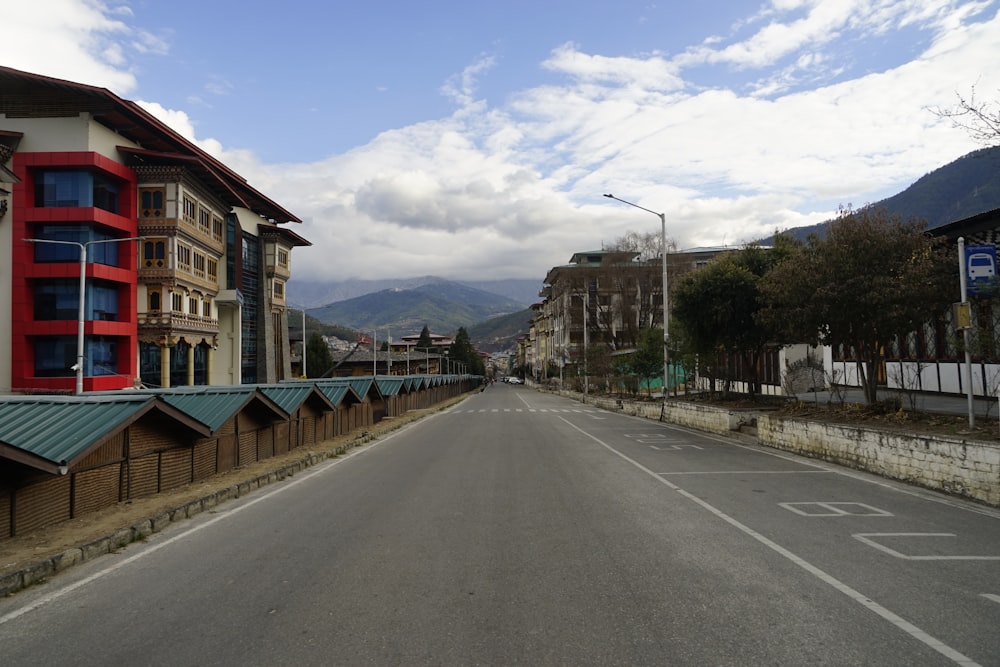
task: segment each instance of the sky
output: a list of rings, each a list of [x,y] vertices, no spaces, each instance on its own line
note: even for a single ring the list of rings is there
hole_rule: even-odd
[[[937,111],[956,107],[959,98],[1000,99],[1000,0],[706,0],[699,2],[564,0],[286,0],[282,2],[199,0],[33,0],[4,6],[0,65],[102,87],[141,105],[246,178],[249,183],[304,221],[289,227],[314,245],[292,251],[293,282],[438,276],[458,280],[538,279],[577,252],[604,248],[630,232],[659,234],[663,212],[668,239],[679,248],[743,245],[781,230],[829,220],[841,206],[870,204],[900,192],[920,177],[981,146]],[[606,192],[639,205],[649,212],[603,197]]]

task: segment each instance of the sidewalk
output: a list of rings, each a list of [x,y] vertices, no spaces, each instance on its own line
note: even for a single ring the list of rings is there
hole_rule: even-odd
[[[921,393],[908,394],[899,390],[880,387],[878,391],[879,400],[898,396],[904,410],[910,410],[912,405],[919,412],[951,415],[969,415],[968,396],[951,394]],[[799,400],[805,402],[817,402],[824,405],[828,403],[865,403],[865,398],[862,390],[858,388],[849,388],[837,393],[828,391],[812,392],[796,395]],[[996,399],[985,399],[977,396],[972,400],[973,412],[977,418],[997,419],[1000,412],[1000,406]]]

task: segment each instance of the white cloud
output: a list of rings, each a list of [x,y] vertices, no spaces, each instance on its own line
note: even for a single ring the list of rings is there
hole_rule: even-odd
[[[122,41],[127,38],[130,29],[125,23],[111,17],[117,15],[128,17],[128,13],[115,10],[96,0],[47,0],[44,4],[44,11],[40,11],[37,2],[6,2],[2,11],[4,33],[0,43],[0,62],[7,66],[39,74],[107,88],[120,95],[125,95],[136,87],[136,78],[127,66],[127,59],[123,53]]]
[[[840,204],[864,204],[898,192],[920,176],[974,148],[970,139],[927,109],[952,104],[956,90],[1000,90],[1000,74],[989,66],[1000,52],[1000,16],[982,17],[986,2],[861,0],[838,2],[774,0],[761,12],[736,25],[731,36],[708,39],[672,58],[657,54],[629,57],[589,53],[570,42],[556,47],[540,65],[559,82],[517,91],[499,108],[477,98],[477,82],[499,64],[485,54],[444,83],[440,91],[457,105],[451,116],[385,131],[367,144],[310,164],[265,164],[252,152],[252,135],[240,148],[197,136],[196,114],[142,101],[143,107],[247,178],[251,184],[306,221],[293,229],[315,244],[293,253],[297,279],[439,275],[458,278],[511,277],[542,279],[549,267],[566,262],[573,252],[599,247],[631,230],[658,231],[660,222],[651,215],[601,198],[606,191],[668,215],[669,233],[680,247],[738,243],[829,218]],[[65,57],[38,60],[36,68],[2,56],[10,66],[110,87],[121,95],[136,85],[127,64],[135,40],[165,52],[170,45],[145,37],[93,3],[55,0],[69,19],[12,32],[59,36],[78,62],[69,68]],[[891,32],[904,25],[919,27],[930,42],[912,61],[848,78],[834,48],[844,40],[861,49],[869,37]],[[706,85],[698,76],[704,71],[741,74],[733,83]],[[219,79],[212,93],[237,97],[240,92]],[[21,22],[32,22],[36,11],[22,13]]]

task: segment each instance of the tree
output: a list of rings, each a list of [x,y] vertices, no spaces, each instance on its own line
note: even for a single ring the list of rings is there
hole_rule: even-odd
[[[935,109],[933,112],[940,117],[950,119],[955,126],[964,130],[976,141],[985,146],[991,146],[1000,144],[1000,102],[995,101],[991,103],[977,101],[975,95],[975,87],[972,87],[970,94],[967,98],[957,93],[958,103],[950,109]]]
[[[452,344],[449,350],[449,358],[451,362],[459,362],[465,364],[468,372],[475,375],[485,375],[485,364],[478,352],[472,345],[468,334],[465,328],[461,327],[458,331]]]
[[[842,209],[839,218],[829,225],[825,239],[815,236],[768,273],[760,286],[764,304],[761,314],[763,322],[782,334],[784,341],[819,343],[832,346],[835,354],[854,359],[867,403],[877,403],[878,374],[884,357],[884,350],[895,336],[904,336],[941,316],[957,291],[954,260],[949,258],[944,239],[926,234],[924,221],[905,221],[885,209],[868,206],[857,210]]]
[[[416,346],[417,349],[424,349],[432,347],[432,342],[429,330],[427,326],[428,325],[424,325],[420,333]]]
[[[629,366],[631,371],[643,381],[663,375],[663,333],[662,328],[650,328],[643,330],[635,352],[631,357]],[[668,388],[664,388],[665,393]]]
[[[307,343],[306,352],[306,377],[311,378],[322,377],[333,365],[333,359],[329,348],[322,336],[318,333],[314,332],[310,336]]]
[[[728,359],[738,355],[744,357],[749,393],[754,394],[760,391],[759,362],[766,345],[774,340],[774,330],[760,319],[761,301],[761,284],[767,274],[793,252],[796,241],[785,235],[778,234],[771,249],[754,244],[721,255],[705,267],[681,276],[672,288],[671,318],[682,331],[680,338],[686,342],[687,352],[703,355],[711,360],[721,353]]]

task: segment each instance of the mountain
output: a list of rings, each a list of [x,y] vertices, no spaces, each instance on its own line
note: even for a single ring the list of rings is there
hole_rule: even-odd
[[[492,353],[504,351],[515,351],[517,337],[528,332],[533,316],[533,311],[529,308],[517,312],[492,318],[472,326],[467,329],[470,339],[480,351]]]
[[[917,218],[927,221],[929,230],[984,212],[1000,208],[1000,146],[974,151],[923,176],[898,194],[878,202],[874,206],[884,207],[906,220]],[[790,229],[785,232],[802,241],[813,233],[823,236],[827,222],[815,225]],[[768,245],[773,237],[762,242]]]
[[[409,279],[390,279],[370,280],[352,279],[341,281],[307,281],[293,278],[287,285],[287,294],[296,304],[332,304],[372,293],[395,289],[414,289],[428,285],[447,283],[456,283],[505,297],[524,306],[528,306],[538,300],[538,293],[543,287],[541,279],[534,280],[520,279],[485,281],[451,281],[435,276],[428,275]]]
[[[324,323],[338,325],[361,331],[382,330],[388,328],[394,337],[410,334],[419,334],[425,324],[432,333],[448,334],[491,318],[523,310],[525,305],[505,297],[458,283],[440,280],[411,288],[395,287],[336,302],[322,307],[306,309],[309,315]]]

